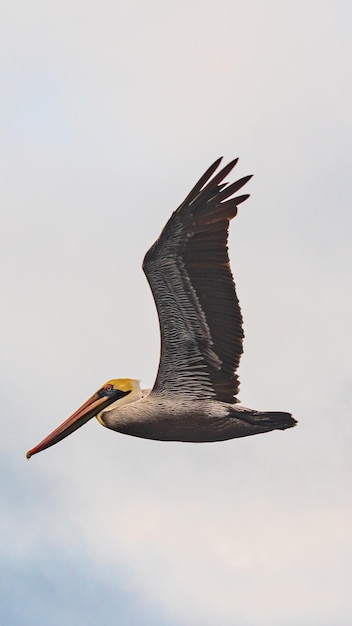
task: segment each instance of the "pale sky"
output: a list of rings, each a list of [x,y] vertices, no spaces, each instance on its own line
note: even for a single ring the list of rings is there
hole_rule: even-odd
[[[350,1],[249,1],[109,2],[3,0],[1,11],[0,156],[2,315],[1,322],[2,386],[1,571],[0,623],[12,626],[111,626],[347,626],[352,622],[351,459],[352,333],[351,258],[352,54]],[[252,194],[230,226],[230,257],[245,322],[245,351],[240,368],[242,403],[253,408],[291,411],[299,423],[296,429],[214,444],[163,443],[134,439],[104,429],[94,420],[58,445],[27,461],[24,453],[57,426],[110,377],[140,378],[145,388],[153,385],[159,354],[158,324],[153,300],[141,268],[142,258],[171,214],[206,168],[220,156],[240,159],[232,178],[254,173],[247,190]]]

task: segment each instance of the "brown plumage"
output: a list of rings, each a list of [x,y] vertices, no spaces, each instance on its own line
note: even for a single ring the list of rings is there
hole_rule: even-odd
[[[200,397],[204,397],[204,391],[211,386],[211,395],[221,401],[233,403],[238,392],[239,383],[236,373],[242,351],[243,334],[241,313],[230,268],[227,245],[229,220],[236,215],[238,205],[250,196],[245,195],[225,200],[243,186],[252,176],[247,176],[231,185],[220,184],[237,162],[236,158],[208,182],[221,160],[220,158],[208,169],[172,216],[164,228],[160,237],[146,254],[143,266],[154,296],[160,323],[162,350],[158,374],[154,390],[167,389],[170,393],[192,376],[192,389],[195,393],[197,384]],[[175,358],[180,367],[175,369]]]
[[[95,415],[102,424],[116,431],[150,439],[188,441],[217,441],[291,427],[297,423],[289,413],[256,411],[239,405],[237,397],[239,386],[237,370],[243,349],[242,317],[229,262],[227,243],[229,222],[237,213],[237,206],[247,199],[249,195],[232,196],[246,184],[252,176],[247,176],[231,184],[222,182],[237,163],[237,158],[213,176],[221,161],[219,158],[204,174],[166,224],[159,238],[148,251],[143,262],[143,267],[153,294],[159,318],[161,337],[161,354],[157,376],[152,391],[141,390],[137,381],[130,379],[115,379],[108,382],[70,418],[26,455],[30,456],[59,441]]]

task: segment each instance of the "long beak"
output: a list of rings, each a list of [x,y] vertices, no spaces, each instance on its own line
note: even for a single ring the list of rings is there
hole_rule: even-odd
[[[26,453],[27,459],[39,452],[57,443],[82,426],[93,417],[97,415],[102,409],[110,403],[106,397],[101,397],[97,392],[88,400],[74,413],[57,428],[37,445]]]

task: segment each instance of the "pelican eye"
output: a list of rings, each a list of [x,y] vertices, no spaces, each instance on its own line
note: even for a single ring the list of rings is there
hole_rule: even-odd
[[[115,387],[111,384],[109,383],[102,387],[98,393],[100,397],[104,397],[108,396],[109,397],[115,395],[116,391],[114,388]]]

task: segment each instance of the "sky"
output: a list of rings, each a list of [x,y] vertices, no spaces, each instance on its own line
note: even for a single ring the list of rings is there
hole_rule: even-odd
[[[348,626],[352,618],[350,595],[352,567],[351,516],[352,370],[351,219],[352,91],[350,76],[352,11],[349,1],[238,1],[109,2],[3,0],[0,23],[0,199],[1,337],[0,622],[10,626],[36,625],[227,626]],[[95,419],[64,441],[27,461],[24,455],[110,378],[139,378],[145,388],[153,385],[159,354],[158,323],[153,301],[141,267],[143,257],[171,214],[206,168],[220,156],[241,158],[230,180],[254,173],[247,187],[251,195],[231,224],[229,246],[231,263],[244,318],[245,352],[240,364],[241,402],[256,409],[290,411],[299,422],[296,429],[214,444],[161,443],[127,437],[102,428]]]

